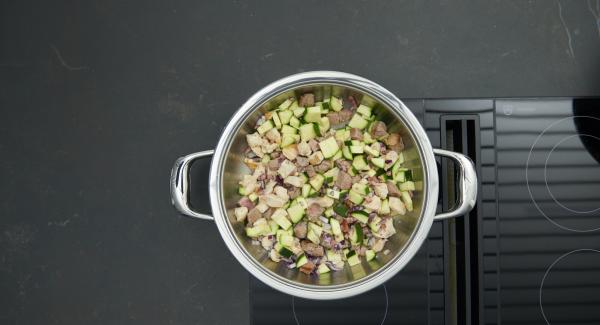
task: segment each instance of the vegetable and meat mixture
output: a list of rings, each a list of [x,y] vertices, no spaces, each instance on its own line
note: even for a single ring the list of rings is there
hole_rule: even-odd
[[[401,134],[388,132],[386,124],[375,117],[372,107],[359,103],[351,96],[340,98],[333,96],[317,103],[314,94],[306,93],[299,97],[287,99],[274,110],[267,112],[257,121],[255,132],[246,136],[248,147],[245,153],[245,164],[253,171],[240,181],[239,193],[242,197],[235,211],[236,221],[245,223],[246,235],[252,238],[255,245],[262,245],[274,262],[285,262],[288,268],[297,268],[305,274],[321,274],[342,269],[347,262],[351,267],[360,263],[361,259],[372,260],[380,253],[387,254],[386,241],[396,233],[393,218],[413,210],[412,196],[415,189],[411,171],[404,167],[403,144]]]

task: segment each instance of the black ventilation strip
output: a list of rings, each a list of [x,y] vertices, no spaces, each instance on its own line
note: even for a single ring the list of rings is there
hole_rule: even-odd
[[[478,205],[471,212],[463,216],[444,221],[444,249],[445,273],[444,277],[445,305],[445,324],[483,324],[483,272],[482,225]],[[441,146],[445,149],[462,153],[468,156],[479,166],[478,159],[481,155],[480,148],[480,131],[478,115],[441,115]],[[442,204],[445,211],[454,208],[457,198],[456,166],[450,161],[442,160],[441,191]]]

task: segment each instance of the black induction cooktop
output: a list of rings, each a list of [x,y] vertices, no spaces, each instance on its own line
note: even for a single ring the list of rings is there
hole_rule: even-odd
[[[404,101],[426,129],[433,146],[466,153],[475,162],[479,177],[479,196],[476,208],[462,218],[434,223],[427,241],[407,267],[384,285],[357,297],[333,301],[313,301],[291,297],[269,288],[254,278],[250,279],[251,323],[257,324],[600,324],[600,98],[511,98],[505,99],[421,99]],[[438,160],[441,184],[439,209],[446,209],[454,203],[453,167],[448,162]]]

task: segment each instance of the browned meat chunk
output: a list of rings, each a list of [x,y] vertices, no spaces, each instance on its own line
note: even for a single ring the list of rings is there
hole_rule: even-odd
[[[331,112],[327,114],[327,116],[329,120],[331,125],[337,125],[341,124],[346,123],[351,119],[353,112],[347,109],[344,109],[338,112]]]
[[[296,159],[296,164],[301,167],[305,167],[309,165],[309,159],[305,157],[299,156],[297,156]]]
[[[314,166],[310,165],[305,168],[305,172],[307,173],[308,177],[312,178],[313,177],[317,174],[315,170]]]
[[[307,222],[300,222],[294,226],[294,235],[298,238],[302,239],[306,238],[307,232]]]
[[[320,150],[318,142],[314,139],[310,139],[308,142],[309,145],[312,151],[315,152]]]
[[[343,171],[347,172],[351,167],[351,162],[348,161],[343,159],[340,159],[336,161],[336,164],[341,171]]]
[[[243,206],[241,207],[245,207],[249,210],[252,210],[254,207],[255,206],[253,202],[247,197],[243,197],[238,201],[238,205]]]
[[[343,98],[343,106],[344,108],[353,109],[357,108],[358,106],[356,99],[352,96],[348,96],[348,97]]]
[[[363,137],[363,134],[360,129],[356,128],[351,128],[350,131],[350,135],[351,139],[356,140],[362,141]]]
[[[315,264],[310,261],[308,261],[308,262],[301,266],[299,270],[304,273],[307,274],[308,274],[312,273],[315,268]]]
[[[341,223],[340,224],[341,231],[344,233],[348,233],[350,231],[350,227],[346,219],[343,219]]]
[[[400,151],[404,150],[404,145],[402,137],[397,133],[390,133],[385,142],[389,149],[398,152],[402,152]]]
[[[302,240],[304,241],[301,241],[301,247],[304,252],[308,255],[318,257],[320,257],[324,255],[324,250],[322,246],[318,245],[306,240]]]
[[[309,220],[314,221],[318,221],[320,216],[323,214],[324,210],[324,208],[320,206],[320,205],[316,203],[313,203],[308,207],[307,212],[307,213]]]
[[[319,173],[324,173],[333,167],[333,162],[330,160],[323,160],[320,165],[315,166],[315,170]]]
[[[251,226],[252,226],[254,222],[260,218],[261,218],[262,214],[261,213],[257,208],[254,208],[250,210],[247,215],[248,225]]]
[[[401,192],[400,191],[394,182],[388,180],[386,183],[388,190],[388,195],[391,196],[399,197],[401,196]]]
[[[288,189],[288,194],[291,199],[295,199],[297,197],[301,194],[301,189],[296,187],[292,187],[291,189]]]
[[[315,97],[313,93],[306,93],[300,97],[299,104],[299,106],[306,107],[314,106],[315,101]]]
[[[377,122],[374,122],[372,127],[371,130],[371,134],[374,138],[379,139],[384,137],[387,136],[387,128],[384,122],[379,121],[375,121]]]
[[[282,163],[278,160],[280,159],[273,159],[268,162],[267,165],[270,171],[271,170],[278,170],[281,164]]]
[[[352,184],[352,177],[344,171],[340,171],[338,174],[335,184],[339,189],[346,190],[351,188]]]
[[[270,219],[271,215],[274,213],[275,209],[276,208],[269,208],[269,209],[265,211],[262,215],[264,218]]]

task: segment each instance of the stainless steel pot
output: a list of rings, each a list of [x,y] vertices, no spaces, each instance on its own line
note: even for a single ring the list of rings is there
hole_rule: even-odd
[[[293,75],[274,82],[260,90],[244,103],[227,124],[215,149],[191,154],[177,159],[173,168],[170,181],[172,201],[177,210],[184,215],[201,219],[214,220],[221,235],[230,251],[251,274],[275,289],[295,296],[312,299],[337,299],[356,295],[372,289],[390,279],[406,265],[419,249],[426,237],[434,220],[440,220],[465,214],[475,205],[477,193],[477,179],[473,164],[469,158],[461,154],[432,148],[424,130],[410,110],[394,95],[381,86],[361,77],[345,73],[329,71],[315,71]],[[401,133],[404,141],[406,163],[413,171],[413,177],[419,187],[414,196],[414,211],[394,219],[397,232],[385,246],[391,251],[388,255],[379,254],[377,259],[338,271],[318,276],[309,276],[270,260],[262,247],[251,244],[251,240],[245,236],[243,224],[235,222],[233,211],[240,197],[237,192],[238,182],[243,175],[250,172],[243,162],[243,153],[246,146],[245,135],[251,132],[258,118],[265,112],[285,99],[306,92],[314,92],[318,101],[329,94],[342,95],[351,94],[384,108],[378,117],[388,124],[388,129]],[[189,190],[188,175],[190,164],[199,158],[211,156],[212,160],[209,181],[210,198],[213,217],[194,210],[189,206],[188,195]],[[460,199],[455,210],[435,215],[439,188],[437,168],[434,154],[453,159],[457,164]]]

